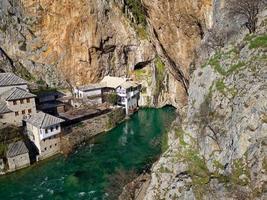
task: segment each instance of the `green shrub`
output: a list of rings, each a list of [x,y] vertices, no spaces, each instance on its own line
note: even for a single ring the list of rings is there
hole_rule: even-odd
[[[141,0],[126,0],[125,2],[127,6],[128,6],[132,13],[138,24],[140,24],[144,26],[146,26],[147,23],[146,18],[146,12],[144,7],[143,6],[141,2]]]
[[[105,98],[107,102],[113,105],[115,105],[117,103],[118,99],[118,97],[116,93],[110,93],[105,95],[107,96]]]
[[[267,48],[267,35],[263,35],[261,36],[254,38],[256,39],[251,40],[249,48],[251,49],[260,48]]]

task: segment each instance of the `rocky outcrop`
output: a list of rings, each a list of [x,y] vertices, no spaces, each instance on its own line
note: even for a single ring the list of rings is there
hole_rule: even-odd
[[[141,105],[160,106],[171,104],[179,108],[184,106],[187,101],[189,77],[189,69],[195,54],[194,49],[199,45],[205,30],[212,23],[211,16],[212,5],[210,0],[200,0],[196,2],[187,2],[179,1],[175,2],[143,1],[143,6],[140,1],[116,0],[111,1],[103,0],[92,1],[78,0],[74,2],[70,0],[57,1],[49,0],[25,0],[17,1],[1,0],[0,13],[1,17],[0,26],[1,67],[2,71],[14,71],[34,82],[40,83],[45,82],[52,87],[66,87],[70,85],[79,85],[99,81],[104,75],[131,76],[139,80],[141,74],[134,69],[143,69],[149,77],[141,78],[146,88],[142,95]]]
[[[153,167],[150,185],[144,198],[148,200],[153,199],[266,199],[267,172],[266,163],[267,156],[266,147],[267,137],[266,111],[267,106],[266,102],[267,90],[266,80],[267,76],[266,57],[266,16],[259,23],[257,33],[243,37],[234,43],[230,44],[214,53],[202,66],[198,66],[194,72],[190,83],[188,108],[181,112],[180,120],[176,121],[169,136],[170,147]]]

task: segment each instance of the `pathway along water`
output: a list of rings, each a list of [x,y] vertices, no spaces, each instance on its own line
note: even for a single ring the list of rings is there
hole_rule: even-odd
[[[161,153],[161,142],[164,135],[167,131],[175,117],[175,109],[171,107],[166,107],[161,109],[141,109],[128,120],[124,122],[114,129],[93,139],[88,145],[84,146],[67,158],[60,156],[31,167],[6,176],[0,177],[0,199],[4,200],[59,199],[95,199],[108,199],[106,191],[110,184],[110,177],[115,176],[119,169],[127,171],[133,169],[140,172],[146,165],[157,158]]]

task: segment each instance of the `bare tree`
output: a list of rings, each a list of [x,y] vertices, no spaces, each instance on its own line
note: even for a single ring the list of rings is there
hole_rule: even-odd
[[[258,20],[258,16],[261,7],[266,5],[266,0],[229,0],[228,2],[229,14],[232,16],[240,16],[245,18],[246,20],[245,27],[250,31],[248,32],[253,33],[256,31],[256,27]]]

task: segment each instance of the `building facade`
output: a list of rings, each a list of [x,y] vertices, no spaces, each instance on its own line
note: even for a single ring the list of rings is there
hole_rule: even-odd
[[[35,145],[38,150],[39,154],[37,160],[43,159],[54,155],[60,152],[60,141],[61,125],[60,125],[64,120],[61,119],[43,112],[39,112],[25,120],[26,124],[26,131],[29,138]]]
[[[89,100],[93,103],[95,103],[99,104],[103,103],[103,95],[102,91],[105,86],[106,85],[99,83],[101,84],[94,84],[78,87],[74,88],[74,97],[78,99],[85,99]]]
[[[106,97],[110,94],[113,93],[117,95],[118,96],[118,100],[117,104],[121,106],[125,107],[126,113],[127,114],[128,114],[138,108],[138,102],[140,97],[141,85],[127,78],[118,77],[106,76],[105,76],[102,81],[98,84],[94,84],[86,86],[79,87],[74,89],[74,94],[76,98],[92,98],[92,99],[97,96],[100,99],[95,103],[102,103],[107,101]]]
[[[32,114],[36,113],[35,97],[37,97],[35,95],[30,93],[28,89],[27,82],[19,77],[11,73],[0,73],[0,122],[5,124],[7,123],[16,125],[21,126],[23,118],[31,115]]]
[[[30,164],[29,152],[24,142],[22,141],[17,141],[19,142],[12,143],[8,145],[8,149],[6,155],[9,168],[9,171],[13,171],[29,166]]]
[[[22,121],[24,118],[36,113],[35,95],[32,94],[25,90],[24,89],[15,87],[11,89],[4,92],[4,93],[0,94],[0,121],[3,123],[7,123],[16,125],[20,126],[22,125]]]
[[[127,115],[132,112],[135,111],[138,107],[138,103],[140,96],[141,85],[135,82],[131,81],[127,81],[120,85],[116,90],[116,92],[119,98],[118,99],[118,104],[124,107],[125,107],[126,113]]]

